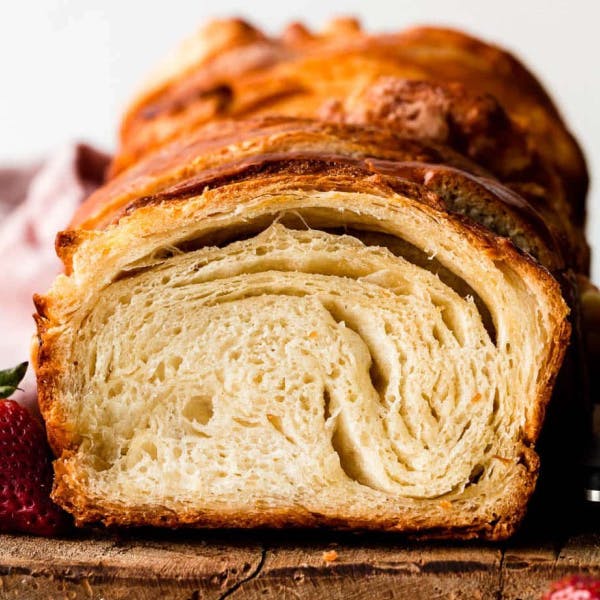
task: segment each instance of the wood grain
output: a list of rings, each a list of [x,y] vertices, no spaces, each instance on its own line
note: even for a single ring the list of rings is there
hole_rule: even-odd
[[[584,573],[600,576],[600,535],[589,534],[572,537],[563,544],[535,541],[514,543],[505,548],[494,545],[408,542],[395,536],[358,535],[327,532],[175,532],[138,531],[115,533],[81,532],[71,538],[53,539],[6,535],[0,536],[0,598],[53,599],[174,599],[189,600],[229,598],[234,599],[383,599],[483,599],[538,600],[551,581],[569,574]]]

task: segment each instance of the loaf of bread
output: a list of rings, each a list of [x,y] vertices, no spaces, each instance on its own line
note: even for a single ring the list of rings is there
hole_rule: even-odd
[[[123,129],[123,149],[113,164],[113,177],[78,210],[70,229],[57,235],[57,250],[66,267],[47,294],[36,297],[38,335],[34,348],[41,409],[56,458],[53,498],[82,524],[231,527],[325,526],[398,531],[420,536],[501,539],[513,533],[523,516],[539,470],[535,445],[571,332],[562,274],[586,263],[578,201],[564,192],[571,186],[583,194],[586,176],[580,153],[540,86],[520,65],[514,69],[530,85],[515,93],[510,107],[481,94],[502,89],[498,50],[476,53],[469,45],[456,49],[460,34],[431,30],[392,36],[395,44],[351,30],[309,40],[298,26],[276,44],[236,21],[213,26],[180,56],[155,89],[187,86],[231,69],[279,82],[267,69],[306,59],[304,48],[355,45],[355,62],[339,63],[339,53],[323,53],[321,74],[314,71],[304,117],[290,115],[286,104],[275,103],[272,115],[211,114],[191,123],[173,122],[176,133],[165,135],[145,96],[127,115]],[[377,93],[400,109],[392,120],[358,83],[367,61],[382,77],[412,70],[412,55],[429,64],[417,75],[445,73],[443,80],[413,85],[381,80]],[[329,72],[343,66],[335,117],[313,114],[336,81]],[[466,64],[469,51],[474,64],[490,73],[470,90],[456,63]],[[438,99],[420,104],[427,113],[419,123],[401,112],[412,93]],[[422,35],[438,41],[428,57],[408,44]],[[541,141],[545,135],[566,158],[559,169]],[[518,109],[538,100],[540,112],[518,124]],[[255,40],[236,46],[235,61],[229,57],[232,30]],[[182,112],[196,115],[197,92],[179,101]],[[468,107],[474,127],[455,132]],[[453,133],[431,131],[434,120],[446,122]],[[522,170],[508,166],[512,157],[525,162]],[[487,105],[496,118],[479,118]],[[377,49],[386,43],[393,61]],[[238,100],[250,103],[250,88]]]

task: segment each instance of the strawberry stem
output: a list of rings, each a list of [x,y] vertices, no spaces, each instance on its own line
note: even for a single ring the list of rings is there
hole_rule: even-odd
[[[0,398],[7,398],[18,389],[18,385],[23,378],[28,368],[28,362],[24,362],[11,369],[0,370]]]

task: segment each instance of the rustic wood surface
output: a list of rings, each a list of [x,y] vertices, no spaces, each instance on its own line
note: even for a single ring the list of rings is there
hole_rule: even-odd
[[[51,599],[174,599],[189,600],[231,598],[240,599],[394,599],[538,599],[551,581],[569,574],[582,573],[600,576],[600,534],[577,535],[560,544],[544,542],[514,542],[507,545],[410,542],[393,536],[356,535],[325,532],[174,532],[138,531],[126,533],[78,533],[75,537],[52,539],[6,535],[0,536],[0,598]]]

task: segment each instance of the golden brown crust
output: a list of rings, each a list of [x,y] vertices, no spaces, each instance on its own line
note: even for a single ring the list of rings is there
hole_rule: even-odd
[[[589,249],[582,229],[573,225],[573,212],[564,183],[554,170],[531,146],[523,129],[509,118],[495,98],[490,95],[475,95],[458,83],[441,84],[428,81],[415,81],[383,76],[373,84],[342,102],[336,100],[325,104],[319,115],[323,119],[332,121],[373,125],[392,130],[402,135],[449,146],[487,169],[507,185],[515,189],[532,203],[546,221],[562,232],[563,244],[567,250],[569,262],[582,271],[589,269]]]
[[[296,24],[280,38],[267,38],[245,23],[228,22],[231,40],[219,38],[218,55],[207,51],[193,64],[178,70],[176,59],[170,74],[143,92],[129,109],[121,130],[121,150],[113,166],[113,173],[117,173],[157,147],[211,120],[269,114],[285,114],[304,117],[327,116],[331,105],[354,103],[357,96],[370,104],[381,92],[382,78],[391,78],[401,85],[406,80],[434,88],[434,96],[450,96],[452,122],[461,125],[479,159],[486,157],[502,181],[512,181],[504,175],[514,172],[519,162],[533,160],[536,166],[523,172],[531,181],[552,187],[551,194],[562,194],[562,202],[572,204],[572,217],[578,226],[583,223],[587,173],[581,150],[563,124],[555,107],[544,89],[519,61],[506,52],[456,31],[432,28],[417,28],[396,34],[374,36],[361,32],[354,21],[340,21],[323,34],[313,34]],[[425,119],[421,121],[422,128],[413,127],[412,136],[427,138],[433,124]],[[350,110],[349,119],[377,116],[377,108],[363,111]],[[488,149],[475,148],[482,140],[480,127],[496,129],[487,139]],[[537,156],[560,175],[560,181],[549,181],[552,177],[533,155]],[[404,120],[394,119],[393,124],[404,130]],[[508,114],[509,125],[498,122],[506,119],[504,111]],[[251,36],[244,35],[247,27],[254,31]],[[198,44],[205,34],[194,37]],[[204,42],[210,47],[210,34]]]
[[[75,216],[73,224],[81,228],[104,227],[143,205],[197,194],[205,188],[223,185],[241,178],[268,178],[282,186],[292,185],[306,189],[316,186],[320,189],[354,189],[356,178],[398,193],[410,187],[413,194],[429,195],[443,208],[485,221],[498,233],[506,235],[552,270],[564,268],[562,230],[550,224],[522,197],[496,182],[477,166],[444,146],[423,143],[391,134],[379,129],[285,118],[223,122],[216,132],[214,127],[205,128],[172,144],[111,181],[83,204]],[[342,186],[344,178],[348,179],[348,185]],[[328,175],[318,179],[317,174]]]
[[[71,227],[88,229],[105,227],[132,198],[156,194],[166,187],[232,159],[267,153],[295,151],[311,144],[323,151],[334,152],[337,147],[352,154],[392,160],[414,161],[453,166],[478,175],[486,175],[487,171],[444,146],[418,142],[379,129],[285,117],[266,117],[239,121],[230,120],[210,125],[176,140],[159,152],[155,152],[102,187],[83,204],[72,220]]]

